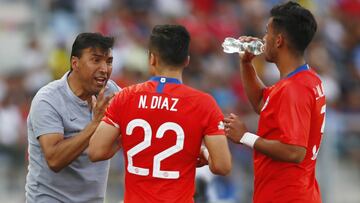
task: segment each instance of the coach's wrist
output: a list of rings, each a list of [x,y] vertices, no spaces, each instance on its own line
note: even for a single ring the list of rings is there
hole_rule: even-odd
[[[240,140],[240,143],[252,148],[253,148],[256,141],[259,137],[258,135],[248,132],[244,133],[244,134]]]

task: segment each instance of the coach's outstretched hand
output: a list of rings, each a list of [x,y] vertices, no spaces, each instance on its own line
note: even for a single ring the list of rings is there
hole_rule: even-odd
[[[225,129],[225,133],[227,137],[233,141],[233,142],[238,144],[243,136],[246,131],[247,133],[247,129],[244,123],[240,120],[238,116],[232,113],[231,113],[229,117],[227,117],[224,119]]]
[[[107,87],[104,87],[99,93],[97,97],[96,98],[93,94],[92,99],[92,104],[93,120],[97,122],[100,122],[104,115],[106,107],[108,106],[109,102],[114,96],[116,94],[112,93],[106,96],[104,95],[105,89]]]

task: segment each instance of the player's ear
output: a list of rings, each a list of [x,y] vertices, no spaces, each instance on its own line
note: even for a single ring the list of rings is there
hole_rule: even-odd
[[[78,71],[79,63],[79,58],[75,56],[72,56],[71,59],[71,65],[72,69],[76,71],[77,69]]]
[[[283,35],[284,34],[281,33],[277,34],[275,42],[275,45],[278,49],[279,47],[280,49],[281,45],[282,47],[285,41],[283,40],[285,40]]]
[[[156,60],[157,62],[156,56],[152,53],[150,51],[150,57],[149,62],[151,66],[155,66],[156,64]]]

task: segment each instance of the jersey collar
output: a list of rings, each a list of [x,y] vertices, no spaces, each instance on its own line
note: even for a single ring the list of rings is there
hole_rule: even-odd
[[[309,70],[310,69],[308,65],[309,64],[305,64],[301,66],[296,69],[292,72],[287,75],[287,79],[288,78],[302,71]]]
[[[155,77],[151,77],[150,80],[153,81],[158,82],[158,84],[156,90],[157,93],[162,93],[165,86],[165,84],[169,83],[174,84],[182,84],[181,81],[175,78],[170,78],[158,76],[153,76]]]
[[[154,76],[150,78],[150,80],[159,82],[160,83],[168,83],[181,84],[181,81],[175,78],[171,78],[158,76]]]
[[[70,76],[70,71],[69,71],[64,74],[64,75],[61,79],[64,84],[65,82],[65,90],[70,98],[72,100],[78,104],[82,106],[88,106],[88,102],[81,99],[77,96],[75,94],[71,89],[67,79],[68,79],[69,74]]]

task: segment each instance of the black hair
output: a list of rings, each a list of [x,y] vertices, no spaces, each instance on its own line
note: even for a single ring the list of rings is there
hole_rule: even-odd
[[[274,20],[272,20],[275,31],[284,32],[289,40],[290,48],[291,48],[301,54],[303,54],[306,48],[312,40],[317,29],[317,25],[316,21],[314,17],[310,11],[304,8],[295,2],[289,1],[289,2],[282,4],[276,6],[271,9],[270,13]]]
[[[183,64],[186,60],[189,54],[189,50],[190,36],[186,28],[180,25],[156,25],[153,29],[150,38],[149,48],[150,52],[156,53],[159,55],[161,62],[162,62],[168,65],[174,66],[178,66]]]
[[[98,33],[80,33],[76,38],[72,46],[71,57],[74,56],[80,58],[84,49],[91,48],[97,48],[101,49],[101,51],[107,52],[109,49],[113,47],[114,43],[114,38],[112,37],[103,36],[102,34]]]

